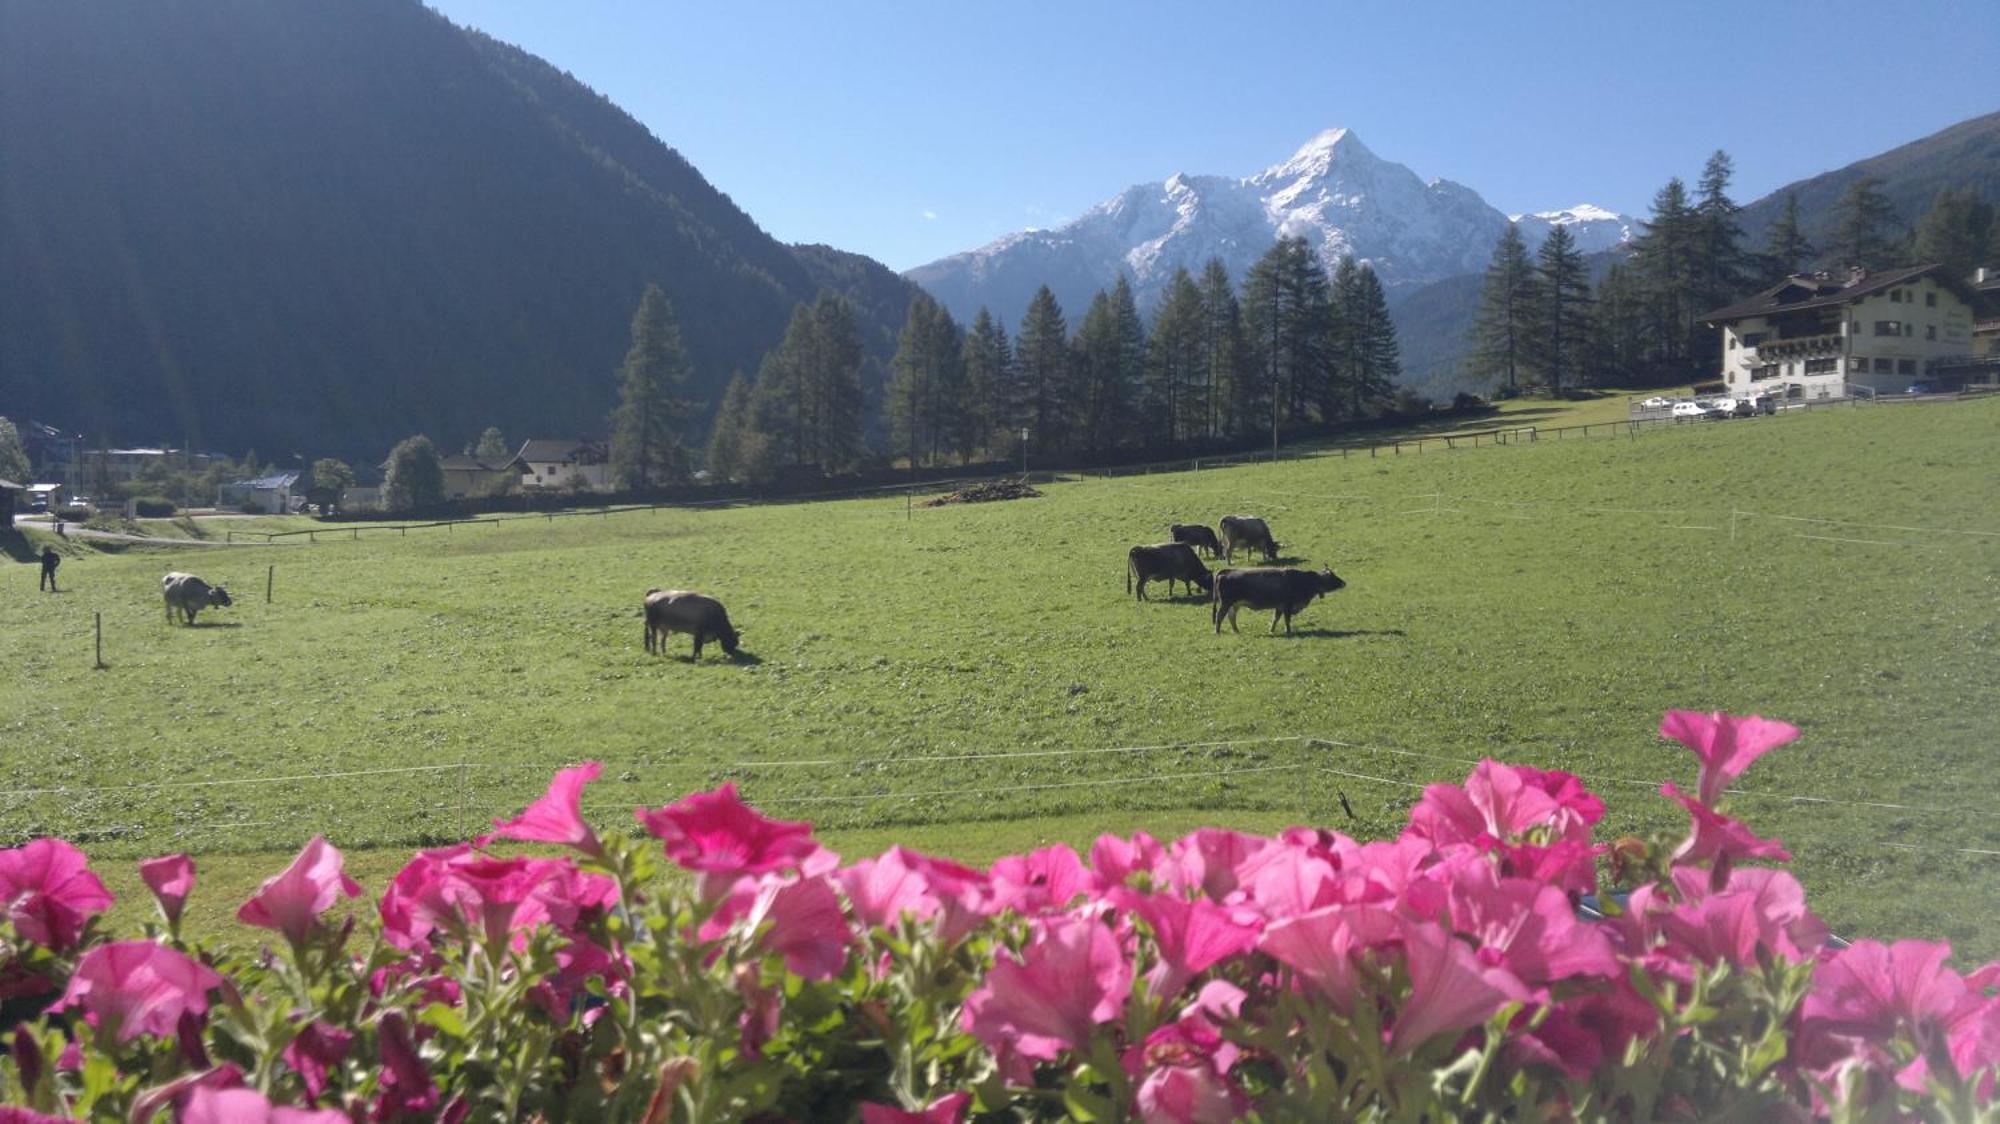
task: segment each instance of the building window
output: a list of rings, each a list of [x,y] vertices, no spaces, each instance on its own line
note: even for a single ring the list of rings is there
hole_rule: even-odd
[[[1874,328],[1874,336],[1897,336],[1901,334],[1901,325],[1899,321],[1891,320],[1875,321]]]
[[[1805,361],[1804,373],[1808,375],[1833,373],[1837,370],[1838,360],[1834,358],[1823,358]]]
[[[1931,307],[1933,308],[1937,306],[1937,294],[1934,292],[1926,292],[1925,297],[1925,301],[1926,307]]]
[[[1916,362],[1911,359],[1903,359],[1898,361],[1898,373],[1905,375],[1913,375],[1917,373],[1916,368]]]
[[[1903,298],[1902,290],[1891,290],[1889,296],[1892,303],[1901,303]]]
[[[1890,358],[1878,357],[1874,361],[1874,369],[1876,373],[1893,373],[1893,362]]]

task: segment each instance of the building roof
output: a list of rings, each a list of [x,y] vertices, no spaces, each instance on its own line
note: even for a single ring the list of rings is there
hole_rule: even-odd
[[[1967,287],[1945,272],[1935,263],[1865,274],[1854,280],[1835,280],[1823,277],[1800,275],[1791,277],[1738,303],[1705,313],[1698,319],[1711,325],[1745,318],[1840,305],[1898,285],[1936,274],[1935,280],[1963,296],[1967,295]]]
[[[528,439],[515,455],[514,461],[558,462],[574,460],[580,463],[598,463],[587,458],[595,457],[601,460],[603,456],[603,449],[598,443],[581,440]]]
[[[0,490],[11,490],[16,491],[23,490],[23,486],[17,483],[0,478]]]
[[[269,475],[253,479],[234,481],[228,486],[238,488],[247,488],[253,490],[275,490],[289,487],[295,484],[302,474],[298,472],[290,472]]]
[[[488,471],[492,472],[505,471],[512,462],[503,459],[496,463],[477,456],[456,454],[442,457],[440,461],[442,468],[447,471]]]

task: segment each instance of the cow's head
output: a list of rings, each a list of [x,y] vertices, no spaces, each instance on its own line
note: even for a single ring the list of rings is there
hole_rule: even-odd
[[[210,589],[208,597],[208,602],[210,606],[228,607],[232,605],[232,600],[226,589],[218,586]]]
[[[1214,579],[1210,571],[1204,566],[1199,566],[1196,570],[1193,579],[1195,585],[1202,590],[1204,594],[1211,593],[1213,589]]]
[[[718,641],[727,655],[734,656],[738,653],[741,633],[732,627],[725,624],[718,634]]]
[[[1321,591],[1327,593],[1335,592],[1343,588],[1347,584],[1328,567],[1324,567],[1321,571],[1313,575],[1318,583]]]
[[[1280,546],[1274,538],[1272,539],[1267,539],[1264,551],[1267,562],[1275,562],[1280,552]]]

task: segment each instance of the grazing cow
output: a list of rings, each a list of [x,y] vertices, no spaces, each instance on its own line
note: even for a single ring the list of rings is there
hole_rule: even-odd
[[[1209,558],[1220,557],[1221,546],[1213,529],[1205,525],[1196,525],[1174,524],[1169,527],[1171,540],[1176,543],[1183,543],[1206,551]]]
[[[1246,605],[1256,610],[1275,610],[1270,632],[1274,633],[1280,619],[1290,634],[1292,616],[1302,611],[1319,595],[1340,590],[1346,584],[1328,568],[1317,572],[1294,568],[1258,567],[1221,570],[1215,574],[1212,601],[1212,617],[1216,633],[1226,615],[1233,631],[1238,631],[1236,617],[1239,608]]]
[[[1212,590],[1212,580],[1209,570],[1202,564],[1193,547],[1179,542],[1132,547],[1128,553],[1127,590],[1133,593],[1133,578],[1137,578],[1137,599],[1145,600],[1145,586],[1151,580],[1168,580],[1170,598],[1175,580],[1186,583],[1189,592],[1198,587],[1206,594]]]
[[[1279,547],[1265,522],[1260,517],[1232,515],[1223,517],[1220,522],[1224,560],[1233,562],[1234,554],[1239,546],[1247,550],[1261,550],[1267,562],[1275,562]]]
[[[226,590],[218,586],[211,586],[199,577],[181,572],[171,572],[162,579],[163,595],[168,622],[173,622],[177,610],[182,614],[187,625],[192,626],[199,611],[210,606],[227,607],[233,604]]]
[[[693,658],[699,659],[704,644],[710,640],[717,640],[727,655],[734,657],[738,651],[740,633],[732,627],[725,609],[719,601],[697,592],[653,589],[648,591],[644,600],[646,651],[665,653],[667,637],[676,632],[692,634],[693,640]]]

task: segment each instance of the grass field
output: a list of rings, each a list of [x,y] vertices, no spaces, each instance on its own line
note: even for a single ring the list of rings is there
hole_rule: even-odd
[[[1944,405],[1892,405],[1451,453],[1309,461],[1056,485],[1040,500],[907,511],[903,497],[696,512],[656,511],[236,550],[137,547],[70,558],[62,597],[37,596],[33,566],[0,566],[0,758],[8,767],[0,824],[8,834],[63,833],[102,857],[191,849],[204,856],[216,919],[305,836],[321,829],[356,855],[364,872],[392,870],[409,846],[455,838],[533,797],[556,765],[589,757],[607,762],[591,806],[606,821],[729,777],[776,814],[819,821],[856,854],[897,839],[975,860],[1051,838],[1085,840],[1098,829],[1313,820],[1362,836],[1392,832],[1424,782],[1458,778],[1483,754],[1584,773],[1613,807],[1601,835],[1672,828],[1682,815],[1649,788],[1693,776],[1690,757],[1652,733],[1672,705],[1763,713],[1797,722],[1805,737],[1751,771],[1733,810],[1789,845],[1816,904],[1844,935],[1949,937],[1970,955],[2000,955],[2000,854],[2000,817],[1994,750],[2000,707],[2000,400]],[[1241,511],[1266,515],[1291,559],[1332,567],[1350,583],[1274,639],[1246,611],[1243,635],[1213,635],[1204,604],[1136,603],[1123,591],[1124,548],[1164,537],[1163,525]],[[751,659],[653,657],[643,652],[639,599],[650,586],[706,589],[727,601]],[[164,623],[157,578],[178,567],[229,585],[239,602],[187,630]],[[93,613],[103,612],[107,671],[92,671]]]

